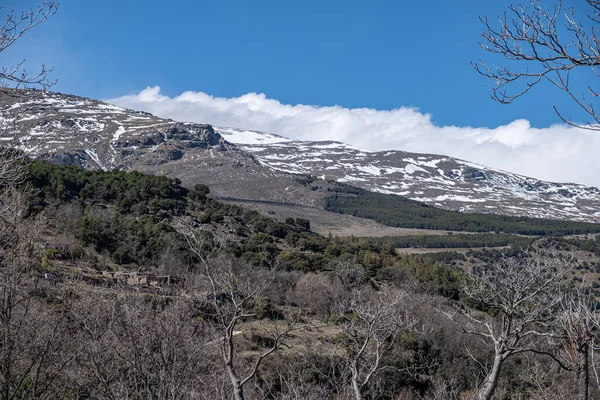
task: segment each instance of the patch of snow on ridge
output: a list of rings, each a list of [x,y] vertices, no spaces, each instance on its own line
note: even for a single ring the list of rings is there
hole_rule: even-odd
[[[121,135],[126,132],[125,128],[123,126],[119,126],[117,130],[113,135],[113,137],[112,141],[114,142],[118,141]]]
[[[102,170],[107,171],[108,169],[103,165],[98,156],[96,152],[92,150],[88,149],[85,150],[85,151],[90,157]]]
[[[305,142],[297,141],[300,143],[305,143],[314,148],[325,149],[332,149],[349,150],[353,150],[361,152],[371,153],[372,151],[367,150],[360,148],[354,147],[341,142]]]
[[[368,180],[366,179],[350,175],[347,175],[343,177],[336,180],[339,182],[364,182]]]
[[[277,135],[268,133],[230,128],[214,127],[215,131],[225,138],[225,140],[235,144],[267,144],[285,142],[291,142],[290,139]]]
[[[106,103],[103,103],[95,105],[95,107],[102,110],[106,110],[120,112],[125,112],[128,110],[126,109],[121,107]]]
[[[435,159],[428,161],[422,161],[420,157],[418,163],[423,166],[434,168],[436,168],[438,163],[444,160],[440,159]]]
[[[412,174],[415,172],[420,172],[429,173],[426,170],[418,166],[409,163],[409,164],[406,165],[405,170],[407,174]]]
[[[486,202],[486,199],[477,199],[465,196],[457,195],[439,195],[433,200],[438,201],[449,201],[470,202]]]
[[[381,175],[381,169],[373,165],[369,165],[363,166],[358,165],[354,167],[358,170],[372,175],[377,175],[375,176]]]

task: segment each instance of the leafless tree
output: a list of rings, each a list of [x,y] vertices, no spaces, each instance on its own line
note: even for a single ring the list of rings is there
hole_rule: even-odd
[[[507,61],[505,66],[490,66],[482,61],[471,64],[475,69],[493,82],[492,98],[500,103],[507,104],[529,92],[534,87],[542,82],[547,82],[567,94],[583,112],[588,121],[587,123],[574,122],[571,117],[565,117],[555,106],[554,108],[559,117],[568,124],[592,130],[600,130],[600,116],[594,107],[599,93],[593,84],[580,85],[581,78],[586,81],[599,76],[600,56],[600,38],[598,30],[600,21],[600,0],[590,0],[582,1],[581,8],[563,7],[561,0],[554,7],[546,6],[541,0],[529,0],[529,5],[511,5],[495,24],[486,17],[480,18],[484,26],[483,39],[480,45],[486,51],[503,56]]]
[[[19,257],[23,246],[29,242],[33,233],[31,227],[32,221],[27,219],[27,200],[23,193],[13,187],[0,191],[0,260],[6,259],[10,257]]]
[[[338,374],[328,368],[335,369],[335,362],[332,361],[325,366],[322,362],[327,359],[320,354],[302,354],[302,352],[295,352],[288,357],[275,360],[267,360],[265,366],[270,372],[268,376],[262,375],[260,384],[255,385],[255,395],[251,398],[264,399],[298,400],[321,400],[338,398],[339,390],[344,384]],[[315,358],[319,359],[319,366],[313,365]],[[324,379],[315,379],[315,374]]]
[[[81,298],[73,309],[71,318],[73,319],[76,330],[77,339],[76,344],[76,369],[73,373],[73,380],[77,382],[77,392],[86,393],[98,399],[119,399],[118,394],[124,391],[121,379],[123,371],[120,367],[119,359],[115,356],[119,342],[115,335],[117,320],[116,314],[117,310],[117,301],[108,301],[101,296],[93,297],[83,291]]]
[[[346,364],[349,371],[354,399],[362,400],[373,378],[383,371],[392,367],[383,362],[384,356],[392,349],[399,334],[413,328],[417,321],[411,316],[404,313],[401,306],[406,297],[404,292],[389,290],[375,292],[370,290],[354,291],[350,298],[339,306],[335,312],[347,345],[347,357]]]
[[[23,171],[20,167],[25,157],[24,153],[6,145],[15,137],[18,131],[19,111],[9,108],[0,110],[0,187],[17,182],[22,178]],[[4,22],[0,27],[0,53],[11,47],[30,30],[51,18],[56,13],[59,3],[55,0],[43,0],[39,6],[22,12],[12,11],[8,13]],[[28,101],[40,95],[40,90],[46,90],[54,84],[47,79],[50,71],[44,64],[37,73],[29,73],[25,67],[24,60],[13,65],[0,67],[0,90],[9,92],[17,89]]]
[[[333,397],[331,390],[324,385],[312,384],[307,383],[301,380],[298,375],[286,375],[280,374],[281,385],[284,389],[284,393],[280,396],[281,400],[321,400],[331,398]]]
[[[564,296],[557,317],[558,331],[564,351],[564,360],[561,364],[566,370],[571,370],[576,374],[577,399],[584,400],[589,399],[590,385],[590,358],[600,334],[600,321],[594,300],[579,289]]]
[[[26,217],[27,203],[25,196],[14,188],[10,188],[0,193],[0,399],[48,399],[59,398],[68,392],[67,383],[63,376],[74,356],[68,350],[71,344],[68,328],[68,314],[70,303],[69,291],[54,287],[41,278],[36,268],[39,264],[40,254],[35,244],[41,227],[39,220]]]
[[[0,272],[0,399],[48,399],[62,398],[69,391],[63,374],[74,357],[69,350],[71,345],[67,328],[68,300],[64,294],[52,294],[52,288],[44,287],[43,282],[26,270],[5,265]],[[50,299],[56,303],[53,308],[49,306]],[[38,295],[46,291],[46,297]]]
[[[346,260],[340,261],[336,260],[330,267],[337,278],[346,290],[350,291],[359,287],[367,280],[367,273],[363,266]]]
[[[235,400],[245,400],[244,388],[256,375],[263,360],[278,350],[289,333],[296,328],[297,319],[291,318],[285,324],[280,323],[264,324],[263,335],[267,340],[265,350],[254,356],[250,366],[243,373],[239,361],[238,346],[234,337],[241,333],[238,329],[240,322],[258,317],[253,307],[256,301],[272,281],[275,275],[273,270],[253,268],[252,266],[237,264],[231,260],[221,256],[222,244],[201,233],[195,232],[189,226],[184,229],[188,246],[198,259],[203,274],[197,275],[198,283],[190,283],[190,290],[187,294],[190,298],[206,299],[208,303],[204,311],[206,316],[215,322],[218,333],[222,365],[230,381]]]
[[[432,383],[431,388],[423,399],[440,400],[453,400],[462,398],[459,391],[452,382],[446,382],[442,379],[438,377],[439,378],[434,379]]]
[[[564,294],[555,313],[554,324],[549,325],[555,333],[551,336],[546,338],[553,349],[551,357],[547,356],[539,360],[532,357],[524,358],[523,363],[525,367],[523,377],[530,387],[529,393],[532,398],[541,399],[562,399],[569,398],[587,400],[590,396],[590,376],[591,368],[590,363],[595,339],[598,335],[598,318],[595,312],[595,305],[590,296],[586,294],[580,289]],[[574,375],[575,384],[571,384]]]
[[[329,317],[332,307],[343,299],[347,294],[341,284],[330,277],[321,274],[311,273],[306,273],[299,278],[295,284],[293,289],[288,294],[288,301],[307,311],[312,313],[316,316],[325,319]]]
[[[554,315],[561,300],[560,284],[566,272],[573,268],[572,262],[564,260],[557,256],[549,255],[544,257],[527,255],[523,258],[505,258],[489,265],[477,273],[471,272],[463,288],[463,294],[486,312],[478,311],[462,306],[456,311],[443,313],[460,326],[464,333],[482,338],[485,342],[490,344],[493,350],[493,358],[491,368],[485,368],[486,376],[479,389],[478,395],[481,400],[491,400],[497,387],[503,363],[511,356],[529,351],[538,351],[531,341],[536,337],[549,336],[553,334],[548,327],[553,321]]]
[[[571,386],[567,384],[569,372],[561,368],[557,368],[555,363],[549,358],[543,358],[537,356],[524,356],[521,361],[522,367],[520,377],[525,386],[524,394],[528,399],[537,400],[555,400],[572,399],[576,398],[576,393]]]
[[[78,387],[80,391],[98,399],[165,399],[174,400],[195,399],[203,389],[203,378],[210,364],[209,339],[204,323],[195,317],[196,313],[189,303],[178,299],[155,298],[149,299],[137,293],[115,291],[109,297],[99,293],[89,293],[81,288],[79,304],[73,310],[72,319],[76,323],[78,338],[77,365]]]

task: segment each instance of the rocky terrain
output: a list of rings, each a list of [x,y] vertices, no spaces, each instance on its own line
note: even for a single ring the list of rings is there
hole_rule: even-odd
[[[0,105],[4,135],[0,135],[0,143],[22,148],[31,156],[48,160],[57,164],[70,164],[89,169],[132,169],[148,173],[161,174],[179,178],[187,186],[201,182],[210,185],[213,194],[219,197],[302,204],[309,206],[320,205],[320,197],[308,191],[291,176],[263,166],[255,160],[253,156],[224,140],[210,125],[181,123],[161,118],[142,112],[130,110],[94,100],[52,92],[30,97],[9,91],[0,93]]]
[[[600,218],[600,189],[570,183],[551,183],[444,156],[397,151],[371,152],[355,148],[339,142],[309,142],[295,141],[273,134],[199,124],[183,123],[85,98],[49,92],[26,97],[22,92],[5,91],[0,94],[1,122],[4,134],[0,138],[1,143],[19,147],[34,156],[62,164],[71,164],[94,169],[130,169],[176,177],[188,186],[197,183],[208,183],[214,196],[230,200],[289,206],[294,204],[319,209],[332,181],[343,182],[373,191],[400,195],[443,208],[462,211],[598,222]],[[297,174],[310,175],[319,178],[309,185],[296,178]]]

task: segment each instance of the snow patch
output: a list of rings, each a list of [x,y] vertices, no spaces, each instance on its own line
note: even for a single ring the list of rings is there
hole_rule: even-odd
[[[277,135],[268,133],[230,128],[214,127],[215,131],[225,138],[225,140],[235,144],[266,144],[286,142],[291,142],[290,139]]]
[[[410,175],[416,172],[423,172],[428,174],[428,171],[416,165],[410,163],[406,165],[405,170],[406,174],[408,174]]]
[[[125,129],[122,125],[118,127],[117,131],[113,134],[113,138],[112,141],[114,142],[118,141],[121,135],[127,131]]]
[[[86,149],[85,151],[90,157],[102,170],[106,171],[108,170],[102,163],[99,158],[97,154],[94,150]]]

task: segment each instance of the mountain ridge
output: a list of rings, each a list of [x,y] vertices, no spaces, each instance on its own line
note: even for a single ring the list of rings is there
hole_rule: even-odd
[[[14,124],[18,128],[12,137],[0,137],[0,143],[19,147],[34,156],[60,164],[71,164],[90,169],[134,169],[143,172],[177,177],[187,186],[202,182],[208,185],[216,196],[262,201],[270,201],[322,208],[331,188],[329,182],[342,182],[370,191],[399,195],[448,210],[593,222],[600,222],[600,189],[579,184],[547,182],[443,155],[412,153],[396,150],[375,152],[359,149],[340,142],[330,141],[315,142],[294,140],[275,134],[235,128],[215,127],[208,124],[184,123],[78,96],[49,92],[30,98],[6,90],[0,93],[0,107],[4,129]],[[321,178],[308,185],[296,176],[302,175]]]
[[[235,136],[236,129],[214,127],[221,135],[255,157],[260,163],[274,170],[300,174],[313,174],[322,179],[330,179],[380,193],[395,194],[443,208],[466,212],[489,212],[507,215],[521,215],[530,217],[576,219],[591,221],[600,221],[600,215],[597,211],[600,189],[579,184],[549,182],[443,155],[405,152],[400,150],[370,151],[356,148],[340,142],[326,141],[273,140],[273,135],[269,133],[266,140],[260,141],[261,132],[253,132],[257,137],[244,141],[249,136],[247,131],[239,138]]]

